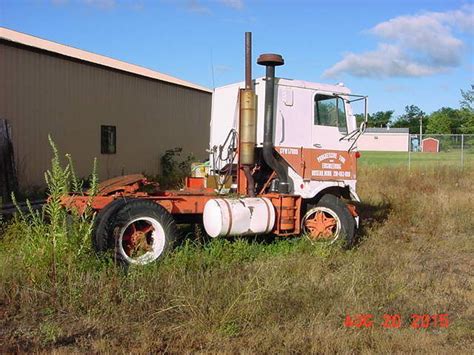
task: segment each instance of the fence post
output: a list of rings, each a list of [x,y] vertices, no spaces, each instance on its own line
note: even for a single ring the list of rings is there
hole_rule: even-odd
[[[411,158],[412,142],[412,135],[410,134],[408,134],[408,171],[410,171],[411,167]]]
[[[464,165],[464,134],[461,134],[461,169],[463,169]]]
[[[411,147],[409,147],[408,156],[408,170],[411,170]]]

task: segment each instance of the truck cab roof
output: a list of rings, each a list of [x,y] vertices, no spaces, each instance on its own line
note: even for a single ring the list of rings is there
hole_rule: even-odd
[[[351,93],[350,89],[346,87],[342,84],[335,84],[319,83],[301,80],[284,78],[276,78],[276,84],[278,85],[291,87],[322,91],[330,93],[338,94],[342,95]],[[222,86],[216,88],[213,90],[219,90],[228,88],[232,87],[236,87],[245,88],[245,82],[243,81],[241,82],[235,83]],[[254,84],[257,85],[264,83],[265,79],[264,77],[254,79]]]

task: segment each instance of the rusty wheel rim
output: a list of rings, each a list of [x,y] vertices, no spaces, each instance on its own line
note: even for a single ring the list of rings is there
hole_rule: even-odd
[[[309,210],[304,216],[302,220],[302,230],[306,237],[312,241],[323,241],[332,244],[338,239],[341,233],[341,224],[340,219],[334,211],[325,207],[316,207]]]
[[[132,264],[138,264],[142,265],[147,264],[157,259],[163,252],[165,244],[165,233],[163,228],[159,222],[153,218],[147,217],[141,217],[131,221],[122,228],[121,228],[118,241],[118,250],[121,256],[127,261]]]

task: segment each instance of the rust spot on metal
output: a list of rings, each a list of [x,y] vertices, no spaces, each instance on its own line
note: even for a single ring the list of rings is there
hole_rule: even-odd
[[[284,60],[281,55],[277,54],[269,53],[265,54],[261,54],[257,60],[258,65],[271,66],[280,66],[284,64]]]
[[[358,215],[358,213],[356,209],[356,206],[351,204],[347,204],[347,207],[349,211],[353,217],[357,217]]]
[[[140,174],[129,175],[121,176],[106,180],[99,184],[97,196],[98,195],[104,196],[113,194],[117,192],[124,191],[122,192],[132,193],[136,191],[141,187],[139,186],[148,182],[144,175]]]

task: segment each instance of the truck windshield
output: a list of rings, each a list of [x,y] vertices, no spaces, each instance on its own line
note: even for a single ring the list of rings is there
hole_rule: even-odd
[[[345,108],[344,101],[339,97],[330,96],[322,95],[315,95],[314,116],[314,124],[316,125],[338,127],[340,132],[347,132],[347,126]]]

